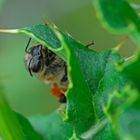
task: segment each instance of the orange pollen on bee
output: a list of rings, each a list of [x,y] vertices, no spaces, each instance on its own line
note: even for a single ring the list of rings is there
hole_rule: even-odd
[[[58,97],[65,93],[67,89],[59,87],[57,83],[53,83],[51,88],[50,91],[52,94]]]

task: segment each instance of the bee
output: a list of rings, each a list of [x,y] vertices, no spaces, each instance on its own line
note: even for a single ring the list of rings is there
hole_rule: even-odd
[[[51,86],[50,92],[54,95],[58,97],[59,97],[59,101],[62,103],[64,103],[66,102],[66,98],[64,94],[66,91],[68,87],[68,80],[67,69],[67,65],[65,61],[49,49],[45,46],[41,44],[38,44],[33,46],[29,48],[29,45],[31,41],[31,38],[29,38],[29,40],[25,49],[25,53],[26,53],[24,58],[25,66],[31,76],[35,76],[36,77],[47,84],[50,84]]]

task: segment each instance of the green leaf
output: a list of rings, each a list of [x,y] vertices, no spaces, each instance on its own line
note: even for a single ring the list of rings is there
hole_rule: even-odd
[[[140,67],[140,53],[136,54],[138,55],[133,56],[133,58],[125,63],[126,64],[121,65],[120,68],[121,69],[123,74],[130,80],[130,82],[134,84],[134,86],[136,86],[140,91],[140,77],[137,75],[139,75]]]
[[[140,127],[140,98],[139,94],[140,90],[140,79],[138,75],[139,75],[140,65],[140,55],[139,51],[136,55],[118,68],[120,68],[123,75],[129,79],[129,83],[128,84],[132,86],[122,91],[122,94],[126,96],[122,97],[127,101],[121,104],[121,106],[117,107],[116,111],[115,111],[118,117],[114,118],[115,117],[112,117],[118,124],[118,130],[120,130],[120,132],[119,133],[122,138],[133,139],[139,139],[140,135],[139,133]],[[132,89],[134,88],[135,86],[137,90]],[[114,116],[114,112],[113,115]]]
[[[28,121],[22,116],[12,111],[7,103],[5,98],[3,94],[2,94],[3,92],[0,87],[0,138],[3,140],[43,140],[43,138],[36,132],[34,130]]]
[[[68,61],[69,67],[68,65],[69,73],[69,81],[71,82],[69,88],[69,90],[66,95],[67,99],[67,116],[66,116],[69,122],[72,123],[75,129],[77,135],[81,134],[83,132],[91,127],[95,122],[96,118],[95,113],[94,106],[92,102],[92,92],[90,88],[89,87],[85,74],[82,67],[83,65],[81,64],[87,63],[85,60],[89,61],[87,59],[86,50],[84,46],[78,43],[71,38],[66,36],[65,36],[64,40],[69,50],[68,55],[69,59]],[[87,66],[85,71],[88,70],[89,72],[89,68]],[[88,51],[91,52],[93,51]],[[82,61],[83,59],[83,63]]]
[[[139,139],[140,135],[139,136],[140,124],[139,118],[140,116],[140,110],[139,112],[140,106],[139,104],[140,100],[139,93],[134,89],[132,88],[137,87],[137,89],[140,89],[139,80],[140,79],[138,75],[139,75],[140,65],[139,54],[135,55],[133,59],[129,61],[122,64],[121,68],[122,72],[129,81],[125,81],[125,85],[123,90],[117,90],[112,94],[108,95],[110,96],[109,100],[107,102],[107,106],[104,106],[104,111],[105,111],[111,126],[112,126],[114,131],[119,137],[119,139]],[[124,33],[130,36],[136,43],[139,47],[140,41],[140,20],[133,8],[128,3],[128,1],[124,0],[119,0],[115,1],[109,0],[97,0],[99,1],[94,1],[95,7],[104,26],[113,32],[122,34]]]
[[[132,38],[137,44],[137,46],[140,42],[139,35],[140,37],[140,20],[136,13],[135,12],[132,8],[128,3],[126,0],[97,0],[99,1],[94,1],[95,7],[98,13],[99,17],[102,21],[103,25],[109,29],[113,32],[118,33],[124,33],[130,35]]]
[[[53,26],[51,29],[51,26],[41,26],[41,25],[37,27],[36,24],[35,26],[29,27],[25,27],[22,31],[28,32],[28,35],[30,32],[32,36],[33,34],[31,33],[33,33],[37,36],[34,36],[43,42],[47,42],[47,44],[50,44],[48,45],[55,49],[57,49],[61,47],[61,43],[57,37],[54,31],[53,30]]]
[[[38,133],[36,133],[38,132],[34,130],[34,129],[27,119],[18,113],[16,113],[17,119],[21,126],[22,126],[22,130],[26,139],[29,140],[44,140],[44,138]]]
[[[66,55],[65,51],[61,51],[59,50],[63,50],[63,45],[61,41],[59,40],[58,35],[58,30],[56,26],[54,25],[36,25],[32,26],[26,27],[25,28],[17,30],[17,32],[21,32],[27,34],[31,36],[41,43],[47,45],[47,47],[49,47],[52,51],[56,51],[56,53],[62,57],[64,59],[66,59]]]
[[[139,112],[140,106],[140,97],[137,91],[131,87],[130,86],[126,86],[120,93],[117,91],[113,92],[115,93],[111,95],[110,102],[107,103],[109,104],[105,107],[106,113],[115,132],[119,135],[120,139],[139,139],[140,135],[139,131],[140,129],[140,110]]]
[[[103,108],[105,104],[106,105],[108,101],[109,96],[116,88],[119,89],[123,88],[125,81],[126,81],[124,77],[122,77],[120,73],[116,70],[115,64],[119,63],[121,58],[120,57],[115,51],[105,51],[99,54],[103,56],[103,57],[99,58],[101,57],[97,58],[101,60],[99,61],[103,61],[103,63],[101,65],[98,61],[98,63],[100,67],[104,64],[103,66],[105,67],[101,68],[102,75],[100,75],[100,80],[99,80],[97,85],[96,86],[96,93],[93,99],[96,106],[96,112],[100,119],[101,118],[104,116]],[[98,66],[96,70],[97,71],[100,72],[100,68]],[[96,73],[98,72],[94,72]]]
[[[63,121],[62,118],[58,112],[56,110],[56,112],[49,114],[51,115],[46,116],[38,115],[39,116],[34,116],[30,118],[30,121],[35,129],[43,136],[44,136],[45,139],[50,140],[58,140],[58,137],[61,140],[65,140],[70,138],[72,136],[73,132],[73,127],[68,123]]]

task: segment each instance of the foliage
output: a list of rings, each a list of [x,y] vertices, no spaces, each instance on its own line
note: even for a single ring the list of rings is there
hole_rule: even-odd
[[[4,117],[0,120],[6,124],[0,123],[0,132],[3,139],[9,140],[23,139],[25,140],[32,139],[37,140],[48,139],[53,140],[58,139],[63,140],[68,139],[72,140],[85,139],[106,139],[104,140],[113,139],[138,139],[140,136],[139,132],[140,128],[140,98],[139,93],[140,87],[139,83],[140,55],[138,48],[138,53],[134,54],[134,57],[126,61],[119,55],[118,48],[97,52],[87,48],[79,42],[74,40],[69,34],[64,33],[52,24],[47,24],[45,25],[36,25],[14,30],[1,30],[1,32],[18,33],[25,33],[46,46],[66,61],[68,66],[69,86],[66,96],[67,100],[66,109],[63,109],[63,114],[61,111],[57,111],[47,116],[37,116],[29,119],[33,127],[33,129],[27,120],[20,115],[12,111],[6,103],[4,98],[1,98],[0,109],[0,117]],[[115,1],[109,0],[99,0],[93,2],[97,13],[103,24],[103,26],[112,32],[122,34],[128,35],[136,44],[139,48],[140,38],[139,40],[140,32],[140,20],[137,14],[127,0],[119,0]],[[4,118],[10,119],[9,125],[5,122]],[[13,131],[12,136],[9,131],[9,130]],[[11,135],[9,139],[7,137],[7,135]],[[4,112],[5,109],[9,111]]]

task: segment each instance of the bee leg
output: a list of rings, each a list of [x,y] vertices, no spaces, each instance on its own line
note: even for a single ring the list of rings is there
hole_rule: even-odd
[[[62,103],[66,103],[66,96],[63,94],[61,94],[59,98],[59,102]]]
[[[85,46],[88,48],[96,43],[93,42],[95,41],[93,41]]]
[[[66,89],[64,88],[59,87],[57,83],[53,83],[52,88],[51,86],[50,92],[55,96],[59,97],[66,92]]]
[[[66,103],[66,98],[64,94],[66,90],[67,89],[61,88],[59,87],[57,83],[54,83],[51,88],[50,92],[54,95],[58,97],[59,97],[59,102],[62,103]]]

